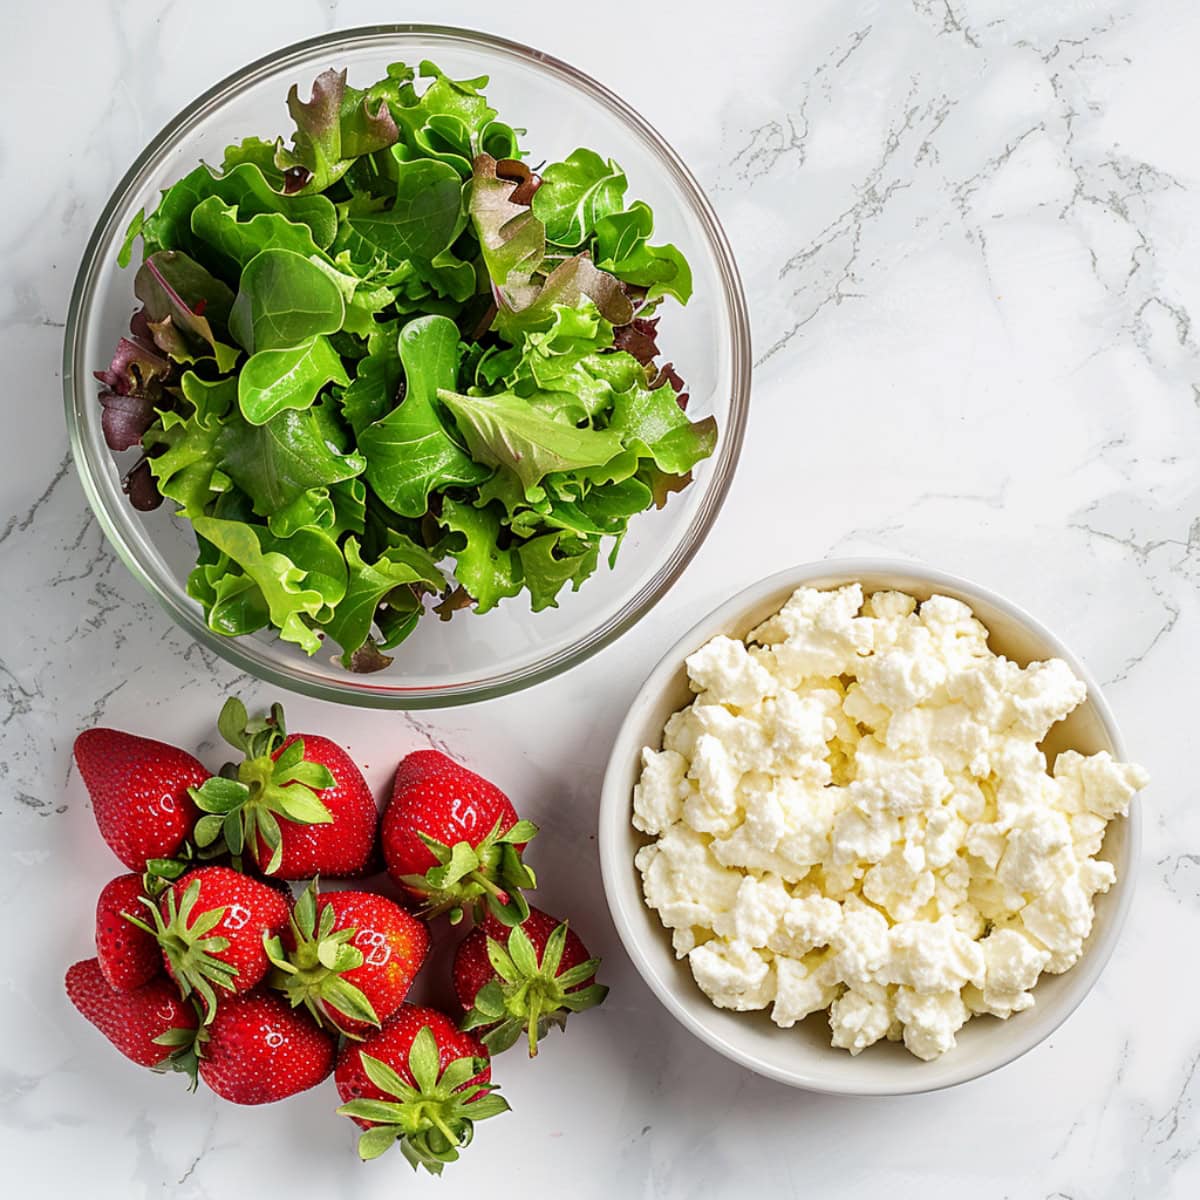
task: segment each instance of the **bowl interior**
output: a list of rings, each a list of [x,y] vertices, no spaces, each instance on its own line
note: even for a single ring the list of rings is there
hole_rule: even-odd
[[[1087,754],[1105,750],[1121,755],[1120,739],[1102,698],[1081,664],[1055,638],[1015,609],[960,580],[898,565],[883,568],[832,563],[783,573],[747,590],[706,618],[677,644],[649,677],[621,729],[605,780],[600,822],[600,843],[606,890],[619,933],[644,978],[679,1019],[714,1048],[758,1072],[796,1086],[832,1092],[882,1094],[926,1091],[960,1082],[1001,1066],[1047,1037],[1085,995],[1111,951],[1130,893],[1136,821],[1119,817],[1110,824],[1100,857],[1114,863],[1119,877],[1110,892],[1097,898],[1095,923],[1083,957],[1071,971],[1059,976],[1044,975],[1035,990],[1036,1006],[1003,1022],[990,1017],[973,1018],[959,1033],[957,1047],[933,1062],[920,1062],[899,1044],[879,1043],[855,1057],[830,1046],[827,1014],[819,1011],[787,1031],[772,1024],[767,1012],[737,1013],[717,1009],[698,988],[685,961],[676,961],[667,932],[643,901],[640,876],[632,862],[639,847],[651,841],[632,827],[632,791],[639,772],[642,746],[660,747],[664,721],[693,698],[683,664],[686,656],[720,632],[740,638],[779,609],[797,586],[834,587],[858,580],[867,592],[896,587],[924,600],[936,592],[965,601],[990,631],[989,646],[1020,664],[1055,656],[1064,658],[1089,686],[1089,699],[1052,730],[1044,746],[1049,760],[1068,747]]]
[[[599,648],[632,624],[672,583],[703,538],[721,503],[740,445],[749,378],[749,349],[744,303],[732,258],[715,218],[685,167],[645,122],[599,85],[559,62],[510,43],[460,31],[410,26],[355,30],[292,47],[243,70],[192,105],[160,135],[123,181],[96,229],[78,278],[66,346],[64,383],[77,458],[91,500],[122,558],[190,632],[256,675],[326,698],[403,707],[483,698],[546,677]],[[695,281],[694,297],[685,310],[670,299],[661,309],[660,346],[688,381],[692,417],[715,416],[721,435],[717,455],[698,467],[693,485],[632,522],[614,570],[604,562],[579,592],[560,597],[558,608],[534,614],[522,595],[480,618],[465,613],[446,623],[430,616],[396,652],[393,667],[372,676],[350,676],[324,650],[312,659],[268,633],[232,640],[210,633],[184,588],[195,554],[189,526],[172,518],[169,503],[150,515],[134,513],[120,491],[120,478],[137,454],[114,456],[104,446],[92,370],[105,366],[135,307],[132,271],[118,269],[115,257],[128,223],[139,208],[152,209],[160,191],[201,161],[220,163],[226,145],[252,134],[267,138],[291,132],[284,99],[294,83],[305,97],[314,77],[327,67],[348,68],[350,84],[367,85],[398,59],[415,66],[427,57],[458,79],[491,76],[486,95],[502,119],[528,130],[522,140],[533,164],[564,157],[579,145],[591,146],[621,163],[630,182],[629,199],[643,198],[655,209],[656,239],[674,241],[690,259]]]

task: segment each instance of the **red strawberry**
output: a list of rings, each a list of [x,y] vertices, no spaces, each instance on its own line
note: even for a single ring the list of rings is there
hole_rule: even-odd
[[[581,939],[564,923],[533,907],[525,921],[510,930],[490,917],[461,941],[454,959],[453,980],[457,998],[467,1012],[462,1028],[482,1031],[482,1040],[494,1055],[512,1046],[523,1032],[527,1033],[530,1057],[537,1054],[537,1041],[553,1024],[563,1029],[568,1015],[601,1004],[609,989],[594,982],[600,959],[591,957]]]
[[[158,908],[147,904],[154,924],[137,923],[157,938],[170,975],[179,983],[185,997],[195,991],[204,1003],[206,1024],[212,1021],[218,1003],[213,984],[233,993],[247,992],[261,982],[271,965],[263,941],[279,933],[288,922],[291,908],[275,888],[225,866],[206,866],[190,871],[164,893]]]
[[[318,873],[335,877],[359,874],[366,868],[375,844],[378,816],[376,803],[356,765],[338,745],[319,735],[286,735],[282,706],[273,705],[269,716],[249,719],[242,701],[232,698],[223,707],[218,724],[223,737],[246,756],[240,764],[230,766],[192,793],[203,813],[196,827],[196,844],[207,848],[223,838],[229,851],[238,859],[246,849],[263,873],[285,879],[307,879]]]
[[[397,768],[391,800],[384,813],[381,830],[384,857],[389,874],[414,896],[423,899],[429,915],[449,911],[452,921],[460,920],[465,906],[484,908],[506,924],[517,924],[529,911],[520,889],[536,887],[534,873],[521,860],[521,851],[538,830],[531,822],[520,820],[507,796],[488,781],[434,750],[411,752]]]
[[[148,860],[173,857],[191,832],[197,813],[188,791],[206,781],[211,773],[195,758],[176,747],[116,730],[97,728],[83,731],[74,742],[74,757],[90,796],[101,835],[120,860],[132,871],[145,872]]]
[[[144,913],[142,898],[144,894],[142,876],[132,873],[116,877],[103,888],[97,901],[95,941],[100,969],[111,987],[123,990],[132,990],[150,981],[162,971],[162,958],[155,938],[126,919],[126,914],[139,919]]]
[[[118,990],[109,985],[96,958],[76,962],[67,972],[65,982],[67,994],[77,1009],[125,1056],[141,1066],[162,1070],[173,1069],[185,1071],[195,1078],[195,1054],[193,1049],[198,1021],[194,1007],[181,999],[173,985],[163,976],[132,990]]]
[[[379,895],[354,891],[318,893],[315,880],[297,902],[288,931],[268,948],[279,974],[271,981],[285,992],[293,1006],[304,1003],[317,1021],[355,1037],[385,1022],[402,1004],[429,950],[429,936],[425,925],[395,903]]]
[[[307,1013],[290,1008],[283,999],[264,989],[223,1000],[209,1028],[198,1071],[206,1084],[221,1097],[237,1104],[252,1105],[271,1103],[316,1086],[330,1074],[334,1064],[335,1040],[316,1026]]]
[[[350,1117],[365,1130],[359,1141],[359,1154],[364,1159],[376,1158],[398,1140],[409,1163],[439,1175],[445,1163],[457,1161],[459,1150],[471,1141],[474,1122],[507,1111],[509,1105],[492,1090],[488,1052],[474,1037],[455,1028],[449,1018],[433,1009],[403,1004],[390,1022],[361,1042],[346,1041],[339,1056],[334,1079],[343,1104],[337,1112]]]

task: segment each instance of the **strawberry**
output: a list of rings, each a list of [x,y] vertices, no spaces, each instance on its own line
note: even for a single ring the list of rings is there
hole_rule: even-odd
[[[283,991],[294,1007],[303,1003],[319,1023],[356,1037],[390,1018],[404,1000],[428,952],[430,939],[425,925],[395,903],[379,895],[356,891],[318,892],[315,880],[298,900],[288,929],[267,947],[277,970],[271,981]]]
[[[448,911],[455,924],[468,906],[488,912],[507,925],[517,924],[529,911],[521,889],[536,887],[535,875],[521,860],[521,851],[538,830],[531,822],[520,820],[509,798],[491,783],[435,750],[410,753],[397,768],[391,800],[384,813],[381,830],[384,857],[389,874],[412,895],[422,900],[429,916]]]
[[[360,1042],[346,1041],[339,1056],[334,1078],[340,1096],[345,1103],[337,1110],[364,1128],[357,1147],[363,1160],[377,1157],[398,1141],[408,1162],[438,1175],[473,1138],[473,1123],[508,1110],[506,1101],[494,1093],[487,1050],[474,1037],[455,1028],[449,1018],[435,1010],[404,1003],[389,1023]]]
[[[467,1012],[462,1028],[477,1031],[493,1055],[511,1047],[522,1033],[527,1033],[530,1057],[537,1054],[537,1041],[553,1024],[563,1029],[568,1015],[601,1004],[609,989],[594,982],[600,959],[591,957],[582,941],[566,924],[533,907],[525,921],[510,930],[490,917],[459,944],[453,964],[453,980],[457,998]]]
[[[213,848],[221,838],[236,860],[246,851],[263,873],[283,879],[307,879],[318,873],[334,877],[360,874],[368,864],[375,843],[378,820],[377,805],[358,768],[341,747],[319,735],[287,735],[282,707],[273,704],[269,716],[249,719],[242,701],[232,697],[222,709],[217,725],[223,737],[245,756],[242,763],[229,765],[191,794],[204,814],[196,824],[196,844]]]
[[[162,971],[162,960],[156,939],[144,930],[134,925],[127,917],[140,917],[143,911],[143,878],[135,873],[117,876],[103,888],[97,901],[95,941],[99,967],[111,987],[121,990],[133,990],[150,981]]]
[[[305,1012],[293,1009],[281,998],[263,988],[223,1000],[210,1026],[199,1066],[200,1077],[218,1095],[231,1102],[246,1105],[267,1104],[315,1087],[331,1073],[335,1057],[335,1040],[317,1026]]]
[[[193,869],[165,891],[158,906],[146,901],[153,923],[134,922],[157,939],[169,974],[179,985],[185,998],[196,992],[204,1004],[206,1025],[212,1021],[218,1005],[214,985],[234,993],[247,992],[263,980],[271,964],[263,940],[279,933],[288,922],[291,907],[275,888],[225,866],[210,865]]]
[[[123,1055],[142,1066],[160,1070],[181,1070],[191,1075],[194,1087],[196,1062],[194,1048],[198,1019],[193,1006],[181,999],[175,987],[163,975],[130,991],[113,988],[105,977],[98,960],[94,958],[75,963],[68,969],[65,980],[66,991],[73,1004]]]
[[[74,744],[75,760],[88,791],[101,835],[123,864],[132,871],[143,872],[151,860],[171,858],[178,852],[192,830],[197,813],[188,791],[207,780],[211,773],[189,753],[161,742],[110,729],[96,728],[81,732]]]

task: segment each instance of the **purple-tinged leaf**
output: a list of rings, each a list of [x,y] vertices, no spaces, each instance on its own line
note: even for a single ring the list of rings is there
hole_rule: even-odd
[[[132,394],[122,394],[110,389],[103,389],[98,396],[102,408],[102,429],[108,448],[116,452],[125,451],[141,444],[142,436],[157,418],[154,398],[143,392]]]
[[[211,356],[216,358],[219,371],[229,371],[236,361],[237,351],[219,340],[211,325],[214,320],[223,326],[227,320],[234,297],[229,287],[181,251],[157,251],[145,260],[135,276],[134,292],[143,303],[146,321],[158,346],[179,362]]]
[[[656,342],[656,332],[659,318],[635,318],[630,323],[614,328],[613,349],[630,353],[642,366],[649,366],[660,352]]]
[[[122,482],[122,489],[129,498],[132,507],[139,511],[152,511],[161,505],[163,498],[151,473],[149,460],[144,456],[126,475]]]

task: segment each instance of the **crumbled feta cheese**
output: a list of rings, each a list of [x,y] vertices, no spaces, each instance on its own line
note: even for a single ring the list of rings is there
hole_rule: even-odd
[[[1076,962],[1091,931],[1094,897],[1114,882],[1113,867],[1098,857],[1108,821],[1123,813],[1148,776],[1137,766],[1066,750],[1049,771],[1040,744],[1049,729],[1085,698],[1085,687],[1059,659],[1022,667],[991,652],[986,628],[957,600],[936,596],[922,603],[898,591],[864,595],[858,585],[825,591],[801,588],[745,641],[716,637],[686,660],[696,700],[667,721],[660,750],[646,749],[634,795],[634,826],[654,839],[636,855],[647,903],[671,931],[676,956],[687,959],[698,984],[720,1008],[772,1010],[772,1020],[785,1027],[828,1008],[833,1045],[855,1054],[883,1038],[901,1040],[917,1058],[932,1059],[953,1047],[957,1030],[975,1013],[1005,1018],[1031,1006],[1040,973],[1065,971]]]

